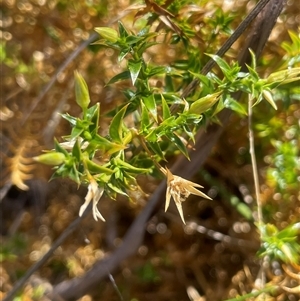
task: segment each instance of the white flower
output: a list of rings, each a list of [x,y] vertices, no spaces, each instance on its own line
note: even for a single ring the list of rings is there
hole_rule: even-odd
[[[191,194],[197,195],[207,199],[212,199],[194,187],[204,188],[200,185],[196,183],[186,180],[178,176],[172,174],[171,171],[166,168],[167,181],[166,200],[165,206],[165,210],[166,212],[168,208],[170,203],[171,196],[173,197],[181,218],[184,223],[185,223],[184,216],[183,217],[182,205],[181,203],[185,201],[189,196]]]
[[[79,216],[83,216],[82,215],[88,206],[91,201],[93,201],[93,216],[96,221],[97,221],[99,217],[102,221],[105,221],[104,217],[102,216],[97,207],[97,205],[99,201],[103,194],[104,190],[103,188],[98,186],[97,182],[93,179],[91,179],[88,188],[88,192],[85,198],[85,202],[80,208],[79,212]]]
[[[74,139],[74,138],[68,141],[59,143],[61,147],[62,147],[67,150],[72,150],[74,146],[78,139],[80,146],[81,150],[85,150],[88,146],[89,144],[86,140],[82,145],[83,138],[79,137]]]

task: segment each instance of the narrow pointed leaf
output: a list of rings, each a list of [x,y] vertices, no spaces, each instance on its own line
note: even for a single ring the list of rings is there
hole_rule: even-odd
[[[206,54],[214,60],[221,69],[223,72],[224,73],[228,72],[230,69],[230,67],[225,60],[218,56],[216,55],[208,54]]]
[[[72,156],[75,157],[77,161],[80,161],[81,159],[81,151],[80,144],[78,140],[78,138],[74,144],[72,151]]]
[[[86,150],[88,152],[96,148],[98,150],[104,153],[112,154],[121,150],[125,148],[126,147],[121,144],[118,144],[110,141],[105,138],[98,135],[94,135],[96,136],[89,142],[89,145]]]
[[[120,37],[124,39],[125,38],[129,36],[129,35],[126,29],[122,23],[120,22],[118,22],[119,28]]]
[[[157,123],[157,109],[155,99],[153,95],[154,94],[152,94],[147,97],[143,97],[143,101],[146,107],[151,114]]]
[[[140,168],[134,166],[118,158],[116,158],[115,161],[118,166],[120,169],[124,169],[129,172],[134,173],[145,173],[149,172],[150,169]]]
[[[238,102],[231,97],[229,96],[228,95],[224,102],[224,106],[229,109],[238,113],[242,115],[247,115],[247,112],[245,108]]]
[[[168,134],[166,135],[171,142],[174,143],[175,146],[183,153],[185,157],[189,160],[189,155],[187,151],[186,147],[182,141],[177,135],[172,133],[173,134]]]
[[[106,167],[100,165],[86,158],[85,161],[88,168],[91,173],[104,173],[108,175],[114,174],[112,173],[114,172],[110,169]]]
[[[142,111],[141,116],[141,128],[144,134],[148,134],[149,129],[150,125],[150,120],[148,111],[143,103],[141,102]]]
[[[155,142],[149,142],[149,140],[147,144],[149,147],[153,152],[155,154],[161,158],[161,159],[166,161],[165,157],[162,150],[161,149],[160,145],[158,144],[160,143],[158,143],[154,141]]]
[[[134,85],[137,79],[140,72],[142,66],[142,62],[141,61],[137,61],[129,60],[128,63],[128,68],[130,72],[132,83]]]
[[[123,121],[126,110],[128,106],[129,105],[126,105],[116,114],[112,121],[110,125],[109,132],[110,136],[112,139],[114,141],[122,144],[123,137],[122,133]]]
[[[124,80],[130,79],[131,77],[131,75],[129,71],[126,71],[122,72],[118,74],[111,79],[109,81],[107,84],[108,85]]]
[[[163,120],[164,120],[168,119],[171,115],[171,113],[168,105],[163,95],[161,94],[162,110],[163,116]]]
[[[122,195],[127,196],[127,193],[125,192],[115,185],[113,183],[109,182],[107,185],[110,189],[117,193]]]

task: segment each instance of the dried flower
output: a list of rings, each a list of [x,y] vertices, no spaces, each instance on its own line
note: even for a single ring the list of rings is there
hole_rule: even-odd
[[[166,201],[165,206],[165,210],[166,212],[168,208],[170,203],[171,196],[173,197],[181,218],[184,223],[186,223],[185,222],[182,209],[182,205],[181,203],[185,201],[187,197],[191,194],[197,195],[207,199],[212,199],[194,187],[204,188],[200,185],[196,183],[186,180],[178,176],[172,174],[170,170],[166,169],[167,180]]]
[[[92,178],[91,180],[90,178],[90,183],[88,187],[88,192],[85,198],[85,202],[81,207],[79,212],[79,216],[82,216],[83,213],[86,209],[91,201],[93,201],[93,207],[92,212],[93,210],[93,216],[96,221],[97,221],[99,217],[102,221],[105,221],[104,217],[102,216],[97,207],[97,205],[99,201],[103,194],[104,190],[103,188],[98,186],[97,182]]]

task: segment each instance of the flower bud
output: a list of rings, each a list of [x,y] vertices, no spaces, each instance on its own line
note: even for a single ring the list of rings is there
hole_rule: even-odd
[[[64,154],[59,152],[49,152],[33,158],[36,161],[44,164],[51,165],[58,165],[62,164],[65,160],[66,159]]]
[[[99,35],[109,42],[114,43],[119,39],[117,31],[111,28],[107,27],[96,27],[95,30]]]
[[[189,111],[189,113],[198,114],[200,115],[212,107],[219,99],[220,98],[221,92],[215,92],[217,93],[209,94],[197,100],[191,104]]]
[[[277,110],[277,106],[273,99],[272,93],[268,90],[263,90],[263,93],[262,91],[263,96],[271,105],[275,110]]]
[[[84,79],[77,70],[74,72],[75,82],[75,91],[76,101],[79,106],[84,110],[86,110],[87,109],[90,102],[90,99],[87,85]]]

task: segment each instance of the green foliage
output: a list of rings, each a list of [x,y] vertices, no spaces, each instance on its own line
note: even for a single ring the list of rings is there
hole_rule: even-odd
[[[83,111],[82,118],[74,117],[64,113],[63,117],[72,125],[71,135],[64,137],[65,142],[61,143],[55,142],[55,151],[40,156],[37,160],[57,165],[56,170],[53,177],[69,177],[79,184],[90,182],[91,177],[95,179],[100,187],[104,187],[107,194],[114,198],[118,193],[126,195],[126,190],[137,186],[135,174],[140,173],[152,173],[161,160],[165,160],[166,154],[178,151],[188,158],[188,147],[189,141],[195,141],[194,136],[201,125],[204,117],[214,120],[214,116],[224,108],[228,108],[242,115],[246,115],[245,104],[236,102],[231,95],[240,90],[256,101],[255,106],[264,99],[277,109],[271,90],[280,85],[290,83],[299,79],[300,68],[294,68],[275,72],[269,75],[267,79],[261,78],[256,70],[256,58],[252,52],[252,65],[248,67],[248,73],[240,71],[240,66],[235,62],[228,64],[224,59],[214,55],[207,55],[215,61],[222,72],[223,78],[212,72],[205,76],[201,75],[198,68],[189,69],[191,65],[197,65],[195,59],[195,49],[188,44],[183,43],[189,58],[185,60],[175,60],[168,66],[154,65],[144,60],[144,52],[158,43],[156,39],[158,33],[150,31],[149,25],[136,33],[128,31],[120,21],[117,30],[105,27],[97,27],[96,30],[100,35],[102,39],[95,43],[118,50],[118,60],[127,60],[127,68],[109,81],[109,85],[131,79],[131,88],[123,90],[127,101],[114,111],[107,136],[99,135],[99,127],[100,109],[99,104],[89,107],[90,100],[87,84],[79,73],[75,71],[75,89],[76,101]],[[177,88],[173,88],[181,81],[181,87],[194,78],[200,79],[200,91],[196,91],[185,99],[181,98]],[[153,79],[164,79],[166,87],[158,88],[152,84]],[[127,115],[134,113],[134,123],[129,126],[125,121]],[[144,168],[143,160],[147,157],[153,162],[148,168]],[[290,182],[296,180],[286,171],[285,178]],[[287,156],[295,154],[295,148],[286,151]],[[277,161],[276,166],[277,172],[283,172],[278,165],[281,161]],[[134,156],[128,156],[127,153],[134,153]],[[275,171],[272,176],[276,177]],[[278,151],[282,153],[283,148]]]
[[[278,259],[286,263],[299,264],[300,245],[297,241],[297,237],[300,233],[300,223],[296,223],[291,225],[280,231],[273,224],[259,225],[258,227],[260,231],[262,240],[262,245],[258,253],[259,256],[264,256],[268,255],[272,259]]]
[[[166,175],[162,166],[169,157],[180,153],[189,158],[188,150],[195,139],[196,132],[210,122],[218,122],[217,114],[226,108],[235,112],[243,119],[247,113],[248,99],[257,106],[263,102],[276,110],[280,107],[281,96],[285,94],[293,95],[294,99],[299,98],[300,67],[298,67],[299,57],[295,50],[299,43],[299,37],[290,32],[292,43],[284,43],[283,47],[287,52],[282,68],[263,78],[257,70],[255,54],[251,52],[252,62],[243,73],[237,62],[228,63],[226,59],[212,54],[203,55],[198,48],[193,46],[192,40],[199,37],[197,32],[189,25],[189,19],[175,20],[173,15],[180,10],[180,1],[173,1],[168,11],[158,4],[147,1],[145,10],[151,11],[144,28],[130,31],[122,22],[118,22],[118,29],[103,27],[95,28],[101,39],[93,44],[114,49],[118,54],[118,62],[123,61],[124,70],[114,76],[108,81],[106,85],[123,84],[124,101],[115,109],[105,115],[110,118],[109,130],[104,133],[100,127],[100,104],[90,105],[88,86],[80,74],[75,71],[75,100],[82,110],[82,116],[76,117],[66,113],[61,116],[70,123],[72,129],[70,135],[62,138],[62,142],[55,141],[55,150],[40,156],[35,159],[43,163],[55,165],[54,177],[69,177],[78,184],[97,185],[112,199],[116,199],[117,195],[128,196],[128,191],[138,188],[137,178],[139,174],[154,175],[159,171]],[[266,223],[258,226],[262,242],[262,246],[258,254],[289,263],[299,263],[300,248],[297,238],[299,231],[299,223],[292,224],[280,231],[274,224]],[[267,169],[267,179],[281,191],[288,189],[295,189],[299,176],[299,146],[296,139],[284,142],[273,139],[274,152],[269,160],[272,166]],[[161,47],[160,34],[167,36],[168,32],[164,32],[159,28],[154,32],[150,24],[161,13],[170,17],[165,22],[171,33],[170,44],[180,54],[164,66],[145,58],[151,47]],[[221,24],[218,30],[230,35],[233,16],[217,10],[216,17],[209,24],[214,28]],[[237,196],[227,192],[221,187],[221,192],[236,209],[248,220],[252,220],[252,212],[250,207],[239,200]],[[143,280],[152,282],[158,278],[152,266],[147,264],[141,272]],[[272,138],[272,123],[257,124],[261,136]],[[200,72],[201,67],[210,58],[216,62],[217,67],[205,76]],[[181,92],[195,79],[199,80],[198,86],[185,99],[181,97]],[[245,100],[238,102],[232,96],[239,92],[246,94]],[[218,39],[218,32],[214,31],[210,36],[212,43]],[[98,200],[93,193],[93,202],[97,204]],[[244,300],[242,296],[234,300]],[[214,182],[208,175],[208,181]]]
[[[299,148],[297,140],[293,140],[284,142],[280,141],[273,141],[275,151],[270,159],[272,167],[268,168],[267,173],[267,178],[273,185],[278,187],[278,190],[282,192],[288,189],[295,189],[299,188],[300,165]]]

